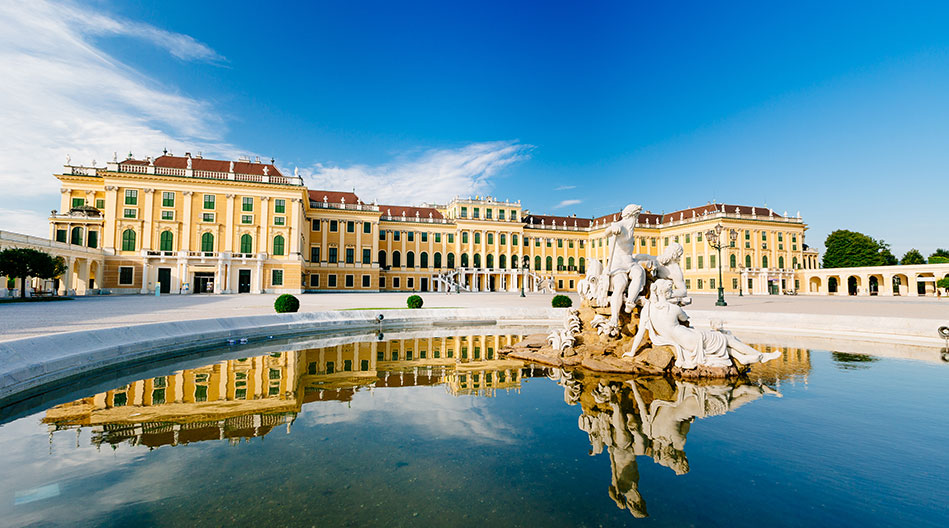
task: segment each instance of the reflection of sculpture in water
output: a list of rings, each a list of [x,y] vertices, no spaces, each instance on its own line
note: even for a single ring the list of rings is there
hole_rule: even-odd
[[[565,388],[565,400],[573,399],[578,384],[583,413],[579,418],[579,428],[588,433],[591,444],[591,455],[600,454],[605,446],[609,454],[613,480],[608,492],[619,508],[627,509],[636,517],[648,516],[644,499],[638,489],[639,474],[636,457],[644,455],[682,475],[690,470],[684,450],[686,436],[694,419],[724,414],[767,393],[778,394],[765,385],[742,384],[700,385],[683,381],[674,381],[663,378],[640,378],[623,382],[595,379],[580,381],[571,378],[569,383],[561,383]]]
[[[673,281],[666,279],[658,279],[653,283],[650,296],[644,300],[638,328],[631,347],[625,356],[634,356],[647,331],[654,345],[672,345],[675,349],[675,366],[684,369],[691,369],[701,365],[712,367],[731,367],[733,358],[745,365],[760,362],[765,362],[781,356],[780,352],[764,354],[741,342],[729,332],[722,330],[720,326],[712,330],[700,330],[687,326],[689,317],[680,306],[670,301],[673,293]]]

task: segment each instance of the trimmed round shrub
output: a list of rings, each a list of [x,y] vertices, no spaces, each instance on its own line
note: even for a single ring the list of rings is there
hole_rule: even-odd
[[[298,299],[294,296],[290,294],[281,294],[275,301],[274,308],[277,313],[283,313],[298,312],[300,304]]]
[[[413,309],[417,309],[423,307],[423,299],[418,295],[413,295],[407,298],[407,304],[408,308]]]
[[[559,308],[567,308],[572,306],[572,301],[569,296],[563,295],[555,295],[552,299],[551,303],[552,307]]]

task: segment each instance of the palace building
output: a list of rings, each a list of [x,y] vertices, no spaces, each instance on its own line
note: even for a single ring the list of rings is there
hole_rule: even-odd
[[[61,209],[50,216],[50,237],[55,243],[84,249],[69,258],[69,271],[59,284],[59,291],[80,294],[104,291],[115,293],[204,293],[438,291],[574,290],[591,260],[607,261],[611,242],[603,233],[620,216],[617,212],[594,218],[533,214],[518,201],[506,201],[487,196],[454,199],[448,203],[416,206],[367,203],[351,192],[307,189],[300,177],[283,175],[274,164],[245,158],[237,161],[210,160],[198,155],[175,156],[167,152],[155,158],[114,160],[104,167],[68,165],[57,177],[62,183]],[[806,223],[798,216],[781,215],[766,207],[709,204],[662,215],[644,211],[635,230],[640,253],[658,255],[677,242],[685,249],[681,263],[690,292],[716,292],[720,254],[707,243],[705,232],[722,224],[722,284],[727,292],[782,293],[800,290],[799,270],[817,268],[817,254],[805,246]]]

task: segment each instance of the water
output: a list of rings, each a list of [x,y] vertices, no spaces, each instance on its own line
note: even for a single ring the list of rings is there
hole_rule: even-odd
[[[76,401],[44,405],[41,411],[0,425],[0,518],[8,526],[209,526],[262,524],[269,526],[615,526],[619,525],[784,526],[946,526],[949,458],[949,370],[944,364],[785,348],[782,359],[757,367],[743,383],[685,383],[659,378],[630,379],[555,370],[497,358],[499,349],[519,336],[472,335],[437,338],[380,339],[307,349],[286,345],[285,350],[243,359],[238,352],[148,374],[147,380],[115,379],[109,389],[91,388]]]

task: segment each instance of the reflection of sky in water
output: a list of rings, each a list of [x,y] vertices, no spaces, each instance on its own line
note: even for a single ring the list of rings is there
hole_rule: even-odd
[[[611,475],[621,456],[611,462],[610,449],[591,457],[591,436],[577,426],[580,414],[611,409],[608,397],[595,401],[591,386],[575,406],[565,404],[565,387],[545,378],[521,379],[519,390],[497,390],[493,398],[453,394],[442,385],[358,389],[350,399],[306,402],[291,426],[277,425],[265,435],[236,442],[210,440],[153,449],[127,443],[93,445],[90,426],[48,434],[42,413],[0,426],[0,512],[5,524],[218,526],[223,525],[435,525],[612,526],[626,524],[757,526],[840,525],[844,526],[949,525],[945,496],[949,483],[949,370],[937,364],[887,359],[869,361],[811,351],[808,370],[774,368],[760,373],[760,380],[779,387],[783,397],[754,397],[738,409],[717,415],[730,400],[717,388],[702,406],[671,408],[693,418],[673,430],[655,420],[653,436],[683,434],[687,471],[682,475],[654,461],[655,456],[635,455],[638,490],[650,516],[637,520],[610,497]],[[654,385],[640,384],[637,391],[648,408],[649,401],[676,401]],[[636,406],[632,389],[624,389],[624,410]],[[704,419],[696,409],[712,409]],[[629,423],[640,424],[637,410]]]

